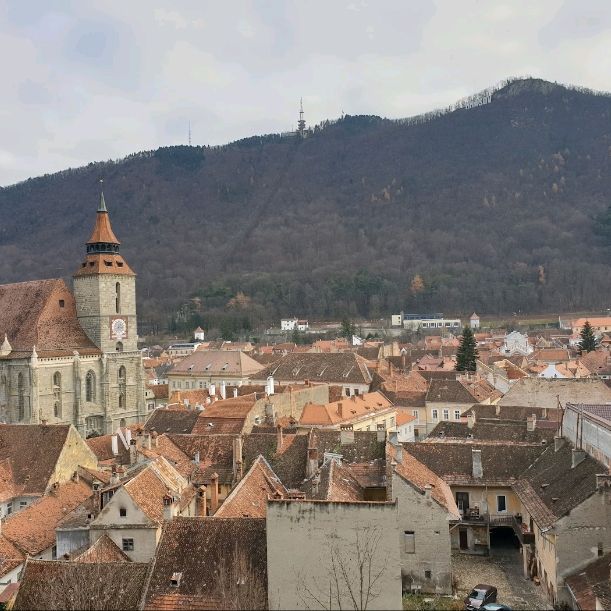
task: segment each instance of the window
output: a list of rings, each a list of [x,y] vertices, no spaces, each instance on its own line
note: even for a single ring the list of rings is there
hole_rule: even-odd
[[[419,415],[419,411],[417,410],[413,410],[412,412],[412,416],[416,419],[416,423],[418,423]]]
[[[438,420],[438,410],[436,409],[432,409],[432,419],[434,420]]]
[[[354,389],[354,394],[355,396],[359,396],[360,392],[359,389]]]
[[[118,390],[119,392],[118,397],[119,409],[126,409],[126,369],[124,366],[120,366],[118,370]]]
[[[497,495],[497,512],[502,513],[500,512],[505,512],[507,511],[506,502],[506,496],[504,495]]]
[[[86,375],[86,401],[90,402],[95,401],[96,397],[96,377],[94,372],[90,370]]]
[[[449,421],[449,409],[443,409],[443,420],[447,421],[448,419]]]
[[[345,393],[347,397],[348,395],[348,398],[351,394],[350,388],[345,388]]]
[[[404,531],[404,552],[410,554],[415,554],[415,531]]]
[[[27,501],[23,501],[23,500],[19,502],[20,509],[25,509],[23,508],[27,507]]]
[[[125,551],[134,551],[134,542],[133,538],[123,538],[122,541],[122,550]]]
[[[59,306],[60,308],[64,308],[65,306],[65,301],[62,299],[60,299],[59,302]]]
[[[61,376],[60,372],[55,372],[53,376],[53,385],[54,407],[54,418],[61,418],[61,399],[62,401],[61,392]]]
[[[459,511],[466,512],[469,508],[469,492],[456,492],[456,504],[459,510]]]
[[[396,418],[392,417],[390,419],[390,426],[391,428],[395,426],[395,419]]]
[[[8,515],[12,514],[13,508],[13,504],[12,502],[8,502],[6,508],[6,514]]]
[[[23,376],[23,373],[19,373],[18,376],[17,389],[18,387],[18,418],[21,422],[25,417],[25,388]]]
[[[116,314],[120,313],[121,307],[121,287],[119,282],[117,282],[116,285]]]
[[[123,348],[123,343],[119,341],[116,345],[116,352],[123,352],[124,346]]]
[[[454,410],[454,419],[456,420],[460,420],[461,414],[460,410]]]
[[[424,572],[426,580],[427,579],[431,579],[432,575],[432,574],[431,570],[425,570]]]
[[[57,549],[56,545],[53,545],[52,550],[52,560],[56,560],[57,558]]]
[[[119,513],[120,517],[126,517],[127,515],[127,509],[124,507],[120,507],[119,509]]]

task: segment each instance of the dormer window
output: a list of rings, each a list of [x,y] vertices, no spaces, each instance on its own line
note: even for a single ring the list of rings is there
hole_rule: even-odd
[[[59,306],[60,308],[64,308],[65,306],[65,300],[61,299],[59,301]]]
[[[179,587],[182,579],[182,572],[175,572],[172,574],[171,581],[171,586],[174,587]]]
[[[119,509],[119,513],[120,517],[126,517],[127,515],[127,509],[124,507],[120,507]]]

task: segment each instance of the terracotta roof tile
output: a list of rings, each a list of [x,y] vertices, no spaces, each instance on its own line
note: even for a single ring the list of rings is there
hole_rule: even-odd
[[[90,547],[78,555],[71,559],[76,562],[85,563],[116,562],[131,562],[131,560],[106,534],[102,534]]]
[[[346,422],[356,421],[376,413],[391,410],[395,407],[381,392],[376,391],[342,399],[343,400],[325,405],[308,404],[304,406],[299,424],[305,426],[317,426],[334,425]]]

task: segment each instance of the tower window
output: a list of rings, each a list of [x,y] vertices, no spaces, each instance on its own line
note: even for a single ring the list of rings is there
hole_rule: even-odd
[[[19,373],[17,385],[18,389],[18,418],[21,422],[25,417],[25,388],[23,376],[23,373]]]
[[[60,299],[59,302],[59,306],[60,308],[64,308],[65,305],[65,301],[62,299]]]
[[[120,313],[121,307],[121,286],[119,282],[117,282],[116,285],[116,313]]]
[[[55,372],[53,376],[53,385],[54,407],[54,418],[62,418],[62,407],[61,403],[62,401],[61,376],[61,372]]]
[[[86,381],[85,379],[86,389],[86,401],[90,402],[95,401],[96,397],[96,377],[94,372],[90,370],[86,375]]]
[[[123,350],[123,343],[121,342],[117,342],[116,347],[116,351],[118,352],[122,352]]]

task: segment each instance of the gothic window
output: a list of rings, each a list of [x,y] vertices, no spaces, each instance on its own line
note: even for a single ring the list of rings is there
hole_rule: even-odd
[[[86,401],[90,402],[95,401],[96,397],[96,377],[94,372],[90,370],[86,375]]]
[[[55,372],[53,376],[53,390],[54,418],[62,418],[61,407],[61,372]]]
[[[23,376],[23,373],[19,373],[17,382],[18,394],[18,420],[20,421],[24,420],[25,416],[25,388]]]
[[[6,405],[8,397],[8,390],[7,379],[5,375],[1,375],[0,378],[0,406]]]
[[[118,377],[119,395],[118,400],[120,409],[126,409],[126,370],[124,366],[120,366],[118,372]]]
[[[117,282],[116,285],[116,314],[120,313],[121,307],[121,286],[119,282]]]
[[[117,342],[116,347],[116,351],[118,352],[122,352],[123,350],[123,343],[121,342]]]

